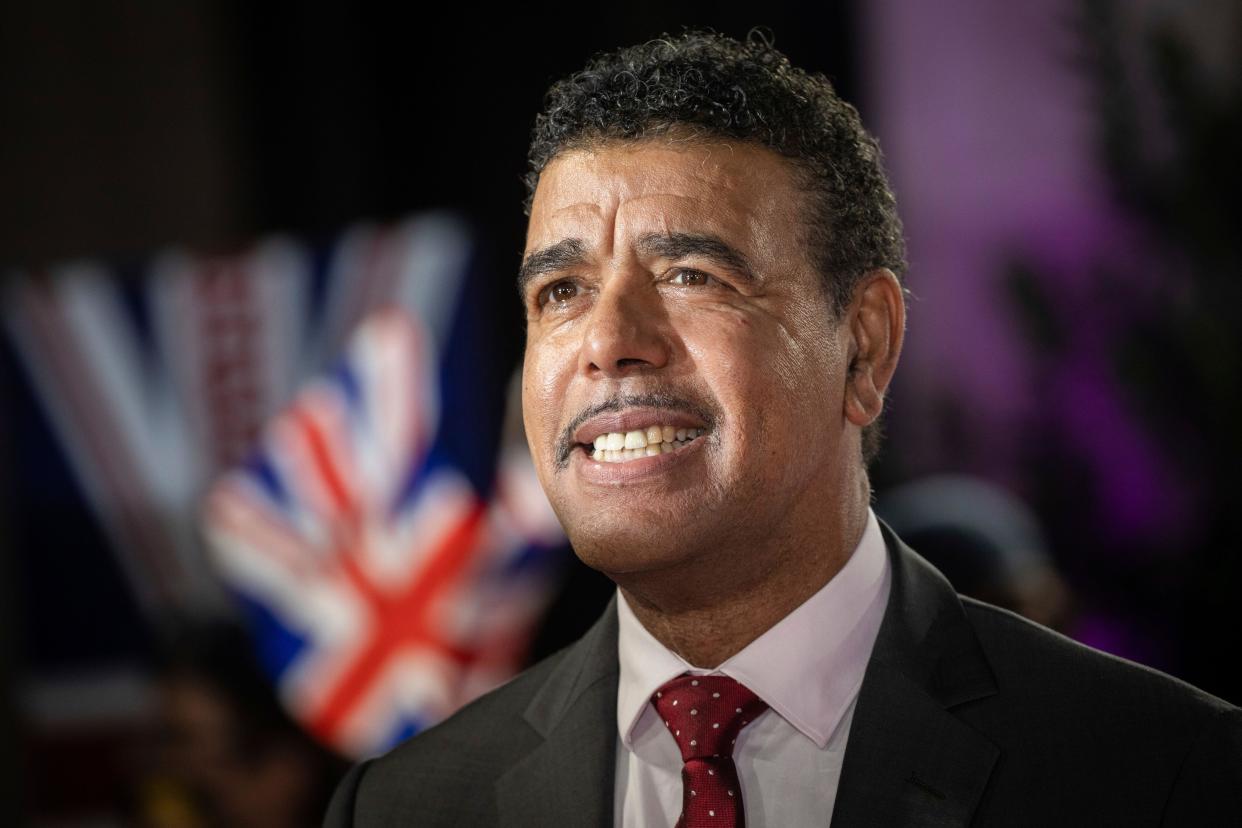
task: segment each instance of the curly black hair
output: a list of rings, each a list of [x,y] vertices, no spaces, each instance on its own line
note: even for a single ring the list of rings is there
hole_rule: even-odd
[[[678,133],[706,139],[722,137],[758,142],[792,161],[800,184],[810,197],[804,237],[811,259],[823,277],[830,308],[839,319],[863,274],[885,266],[902,279],[906,268],[905,244],[894,198],[884,173],[877,142],[863,127],[856,109],[838,96],[827,78],[795,67],[774,47],[770,32],[752,28],[745,43],[710,30],[695,30],[596,55],[584,69],[555,83],[546,93],[544,111],[537,116],[528,155],[524,210],[528,216],[541,172],[558,153],[611,140],[637,140]],[[869,464],[879,449],[878,419],[863,435],[864,461]]]

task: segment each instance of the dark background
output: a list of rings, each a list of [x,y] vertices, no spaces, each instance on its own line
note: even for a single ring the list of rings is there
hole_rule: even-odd
[[[891,55],[875,54],[862,3],[768,4],[736,9],[674,2],[527,8],[494,16],[475,7],[429,12],[411,5],[206,2],[176,3],[6,3],[0,11],[0,263],[5,279],[79,256],[128,263],[170,246],[226,254],[272,232],[324,240],[360,219],[393,220],[425,208],[450,207],[471,219],[497,272],[494,287],[476,301],[496,304],[505,346],[495,356],[505,372],[517,363],[523,333],[512,281],[523,246],[525,149],[545,88],[599,50],[641,41],[692,23],[741,37],[754,25],[766,26],[795,65],[826,74],[893,152],[899,206],[918,158],[882,110]],[[1086,611],[1113,624],[1115,652],[1147,661],[1236,702],[1242,694],[1227,654],[1240,652],[1234,603],[1240,583],[1231,485],[1238,452],[1238,279],[1236,138],[1241,136],[1237,88],[1218,89],[1200,69],[1196,39],[1226,6],[1211,3],[1175,36],[1099,2],[1043,4],[1064,36],[1054,63],[1082,83],[1064,93],[1091,129],[1080,152],[1098,174],[1104,199],[1147,246],[1111,258],[1116,239],[1104,231],[1089,261],[1043,257],[1038,233],[996,255],[987,299],[1023,348],[1032,404],[1003,428],[992,429],[987,407],[935,387],[925,372],[895,387],[888,448],[874,476],[877,490],[930,471],[968,471],[998,480],[1026,497],[1046,526],[1054,558]],[[152,640],[94,524],[66,506],[74,484],[17,382],[18,370],[4,351],[3,467],[36,471],[0,479],[8,508],[0,512],[0,601],[6,669],[5,759],[28,778],[48,772],[18,749],[28,680],[119,660],[143,662]],[[1143,538],[1108,524],[1107,495],[1139,483],[1095,474],[1090,447],[1111,431],[1110,421],[1061,418],[1049,401],[1073,392],[1056,384],[1084,359],[1078,330],[1096,328],[1103,305],[1126,317],[1108,328],[1098,365],[1143,437],[1144,451],[1168,458],[1165,485],[1186,503],[1170,533]],[[576,565],[536,645],[536,656],[568,642],[592,620],[611,584]],[[914,182],[908,224],[915,295],[933,309],[936,280],[953,283],[954,272],[928,273],[918,203],[954,209],[951,191],[938,202]],[[1172,287],[1124,303],[1128,262],[1138,254]],[[1005,161],[979,156],[940,173],[951,180]],[[938,321],[915,301],[910,328],[934,329]],[[5,775],[0,801],[17,801],[21,775]],[[1000,467],[993,449],[998,439],[1015,448]],[[1216,62],[1239,67],[1237,40]],[[73,548],[73,567],[41,550]],[[923,371],[915,355],[902,368]],[[1067,279],[1092,289],[1066,291]]]

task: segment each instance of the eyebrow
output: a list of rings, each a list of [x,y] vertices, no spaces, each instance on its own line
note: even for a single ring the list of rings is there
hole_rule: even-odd
[[[519,294],[524,296],[528,284],[539,275],[581,265],[587,262],[585,246],[580,238],[565,238],[553,244],[535,251],[525,257],[519,269],[517,284]]]
[[[649,234],[641,237],[636,244],[638,249],[642,254],[676,260],[695,256],[699,256],[713,260],[736,272],[736,274],[749,282],[757,281],[754,271],[745,255],[719,237],[711,234],[703,234],[675,232],[663,234]]]
[[[696,256],[712,259],[730,269],[748,282],[758,281],[746,256],[717,236],[709,234],[674,232],[646,234],[638,239],[636,247],[641,254],[675,260]],[[582,239],[569,237],[534,251],[523,260],[517,278],[518,293],[524,295],[527,285],[539,275],[583,265],[588,259]]]

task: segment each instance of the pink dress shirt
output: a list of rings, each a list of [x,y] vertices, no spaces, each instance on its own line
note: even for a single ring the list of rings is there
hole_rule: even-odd
[[[682,807],[681,758],[678,748],[649,702],[658,687],[683,672],[727,674],[747,686],[771,706],[741,733],[734,748],[747,824],[751,827],[828,824],[831,817],[855,702],[887,603],[890,577],[886,548],[875,515],[870,510],[863,536],[847,563],[827,584],[766,632],[714,670],[696,669],[658,642],[637,619],[618,590],[620,676],[617,701],[618,729],[615,787],[615,825],[632,828],[675,825]]]

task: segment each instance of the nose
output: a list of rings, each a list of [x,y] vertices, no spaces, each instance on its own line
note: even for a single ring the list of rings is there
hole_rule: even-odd
[[[591,310],[584,335],[579,368],[588,375],[617,378],[663,368],[669,362],[670,350],[665,318],[655,289],[623,278],[613,278],[600,292]]]

